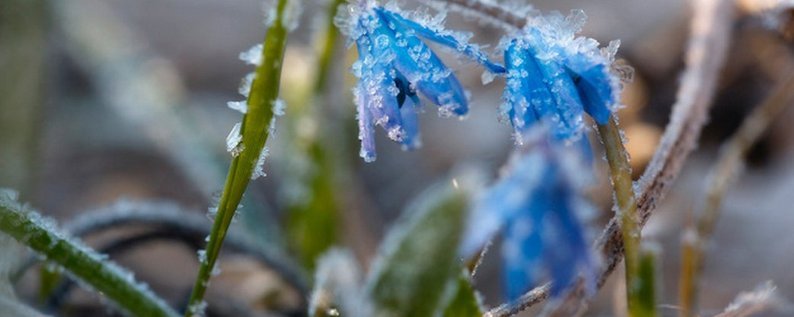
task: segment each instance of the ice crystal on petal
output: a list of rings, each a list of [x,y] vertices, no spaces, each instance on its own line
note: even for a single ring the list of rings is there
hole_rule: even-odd
[[[504,73],[504,67],[493,62],[476,46],[467,43],[470,34],[452,32],[443,28],[444,13],[431,17],[416,13],[403,13],[392,1],[385,7],[377,5],[374,1],[367,0],[349,4],[344,12],[338,16],[335,22],[356,46],[359,53],[359,60],[354,63],[351,71],[360,80],[354,89],[361,144],[361,156],[368,162],[375,161],[374,126],[381,126],[392,140],[401,143],[404,149],[413,149],[420,145],[417,114],[420,108],[419,92],[438,107],[441,114],[463,116],[468,112],[468,95],[453,73],[421,39],[433,41],[450,48],[481,63],[492,73]]]
[[[502,41],[507,72],[507,83],[503,98],[502,116],[508,118],[518,133],[523,132],[540,119],[551,122],[553,133],[557,138],[575,140],[579,138],[583,129],[583,113],[588,113],[598,124],[606,124],[618,106],[622,77],[613,65],[620,41],[613,41],[601,49],[598,42],[589,38],[576,36],[586,22],[586,16],[582,10],[575,10],[567,17],[557,12],[546,15],[537,15],[530,18],[525,28]]]
[[[553,282],[551,291],[553,296],[558,296],[570,286],[581,272],[591,288],[594,277],[594,260],[584,234],[584,229],[579,222],[579,215],[591,207],[583,199],[582,189],[591,182],[578,147],[563,146],[557,138],[547,135],[545,124],[531,130],[532,134],[523,136],[525,147],[518,149],[511,159],[499,180],[478,197],[472,209],[460,251],[463,256],[472,256],[489,241],[498,231],[502,230],[503,244],[502,248],[503,272],[507,296],[511,300],[517,299],[520,295],[543,282],[543,278],[551,278]]]

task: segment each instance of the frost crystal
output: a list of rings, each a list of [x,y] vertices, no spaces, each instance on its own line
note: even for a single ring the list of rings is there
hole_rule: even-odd
[[[514,300],[532,287],[539,285],[544,277],[551,277],[554,281],[551,291],[553,296],[558,296],[575,281],[581,270],[590,288],[595,277],[593,257],[578,219],[579,215],[591,209],[582,197],[583,186],[589,183],[588,173],[577,147],[564,146],[557,139],[548,136],[546,126],[540,125],[524,138],[526,145],[514,154],[501,178],[475,201],[460,250],[462,255],[467,256],[474,254],[501,229],[504,241],[502,247],[503,267],[506,292],[510,300]]]
[[[243,114],[247,113],[247,101],[230,101],[228,102],[227,103],[227,107],[233,110],[239,111],[239,112]]]
[[[252,73],[247,74],[242,80],[240,85],[238,89],[238,93],[244,97],[248,97],[255,77],[255,75],[252,71]]]
[[[260,65],[262,61],[262,54],[263,46],[261,43],[255,45],[248,50],[240,53],[239,55],[239,59],[251,65]]]
[[[470,34],[452,32],[443,28],[444,13],[434,17],[404,13],[391,1],[386,9],[370,0],[350,4],[345,16],[340,16],[335,22],[356,46],[359,53],[359,60],[354,63],[352,70],[359,81],[354,90],[357,107],[361,145],[361,156],[368,162],[375,161],[374,126],[379,125],[386,131],[390,139],[401,143],[404,149],[414,149],[420,145],[417,113],[420,106],[418,91],[441,108],[440,114],[464,116],[468,110],[468,96],[455,76],[430,48],[420,38],[436,42],[477,61],[494,73],[504,73],[503,67],[490,61],[478,47],[467,43]]]
[[[282,116],[285,114],[286,108],[286,104],[283,99],[278,98],[280,99],[276,99],[273,103],[273,114],[276,116]]]
[[[266,159],[269,155],[269,150],[267,146],[265,146],[260,154],[251,177],[252,181],[260,177],[266,176],[266,173],[264,171],[264,164]]]
[[[599,48],[599,43],[593,39],[576,36],[586,21],[586,15],[580,10],[574,10],[567,18],[556,12],[543,16],[539,15],[530,18],[524,29],[502,41],[507,72],[506,86],[503,98],[502,116],[508,118],[518,133],[525,131],[537,121],[546,121],[552,125],[554,136],[563,139],[577,139],[584,128],[582,114],[586,111],[598,124],[606,124],[618,106],[621,86],[621,77],[618,73],[626,70],[613,70],[614,57],[619,46],[619,41],[612,41],[606,48]]]
[[[233,157],[237,156],[241,153],[243,149],[242,138],[241,132],[240,132],[242,124],[238,122],[234,126],[228,135],[226,139],[227,152],[231,153]]]
[[[285,9],[284,16],[282,22],[283,27],[289,31],[295,30],[299,24],[300,16],[303,10],[302,0],[292,0],[287,2],[287,5]]]

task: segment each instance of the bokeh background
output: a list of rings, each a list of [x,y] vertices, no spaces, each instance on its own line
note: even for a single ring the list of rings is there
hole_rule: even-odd
[[[241,79],[253,69],[238,59],[238,54],[261,41],[265,31],[263,2],[256,0],[90,0],[44,1],[0,0],[0,187],[16,188],[36,208],[63,223],[84,212],[115,204],[120,200],[166,201],[203,215],[221,189],[229,160],[224,139],[241,114],[227,108],[225,102],[244,99],[236,92]],[[283,74],[282,97],[288,102],[287,115],[279,120],[276,134],[268,142],[271,155],[264,168],[268,175],[253,182],[247,195],[258,232],[276,248],[289,249],[288,224],[290,207],[307,194],[300,180],[310,170],[299,146],[301,137],[322,134],[331,146],[327,153],[339,166],[343,186],[338,186],[339,243],[353,249],[365,268],[375,254],[378,242],[411,199],[461,165],[476,165],[494,178],[512,149],[511,128],[497,119],[503,79],[483,86],[479,66],[441,53],[472,93],[471,113],[463,120],[439,118],[429,105],[421,118],[423,148],[408,153],[379,134],[377,162],[367,164],[359,160],[348,68],[356,56],[341,43],[332,64],[329,86],[323,97],[305,103],[305,95],[316,81],[313,74],[318,31],[322,33],[326,1],[304,0],[304,11],[298,28],[290,35]],[[709,246],[700,303],[704,316],[719,312],[739,293],[771,280],[783,298],[794,298],[794,232],[794,131],[791,126],[794,112],[786,111],[752,150],[744,173],[728,192],[713,242]],[[715,103],[698,149],[645,229],[645,239],[659,243],[662,262],[659,269],[661,310],[664,316],[675,316],[681,230],[704,199],[704,180],[718,154],[719,146],[782,77],[794,70],[790,12],[758,13],[767,1],[739,1],[730,52],[718,84]],[[541,11],[583,9],[590,18],[582,33],[604,43],[617,38],[623,42],[618,56],[635,69],[633,81],[625,86],[620,117],[637,177],[651,158],[674,101],[690,22],[689,1],[678,0],[537,0],[530,3]],[[208,297],[251,308],[245,314],[265,316],[299,312],[301,300],[267,267],[247,257],[230,253],[224,256],[218,281],[213,283]],[[148,243],[113,257],[174,303],[184,302],[198,266],[194,250],[177,243]],[[475,280],[489,306],[501,303],[497,252],[490,252]],[[593,198],[600,211],[588,222],[594,238],[611,215],[609,187],[603,162],[599,162]],[[504,30],[450,12],[447,26],[476,33],[473,41],[495,47]],[[594,302],[587,316],[619,316],[621,273],[616,272]],[[60,316],[110,315],[90,293],[76,290],[68,294]],[[30,269],[17,287],[24,300],[47,309],[37,295],[38,270]],[[86,239],[93,246],[135,230],[121,229]],[[230,307],[214,314],[237,316]]]

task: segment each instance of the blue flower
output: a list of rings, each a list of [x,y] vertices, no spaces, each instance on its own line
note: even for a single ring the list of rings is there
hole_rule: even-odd
[[[545,118],[551,122],[554,135],[560,139],[575,140],[580,136],[583,129],[583,112],[587,113],[599,124],[606,124],[618,106],[621,86],[620,79],[612,70],[612,63],[620,42],[614,41],[602,50],[596,40],[576,36],[587,18],[582,11],[574,11],[569,17],[563,17],[559,13],[531,18],[524,29],[503,41],[505,65],[507,69],[506,88],[503,96],[502,115],[508,118],[519,136],[541,118]]]
[[[592,283],[595,277],[593,257],[586,241],[584,231],[578,220],[577,216],[590,208],[582,197],[582,189],[589,181],[587,169],[581,158],[580,147],[563,146],[560,141],[542,132],[526,135],[527,143],[514,154],[499,181],[483,193],[476,201],[471,212],[465,237],[461,247],[461,254],[467,257],[475,253],[501,229],[503,241],[501,250],[504,281],[507,296],[511,301],[542,282],[545,277],[553,281],[551,291],[552,296],[558,296],[574,282],[581,272],[584,278]],[[546,130],[544,126],[530,131]]]
[[[422,18],[420,23],[404,17],[396,8],[387,10],[371,1],[360,1],[349,6],[350,16],[341,26],[356,45],[360,57],[353,67],[353,72],[359,81],[354,90],[357,107],[361,145],[360,155],[368,162],[374,161],[376,157],[374,137],[374,126],[379,125],[386,131],[389,138],[402,144],[405,149],[412,149],[420,146],[417,115],[420,104],[417,91],[439,107],[439,113],[444,116],[455,115],[462,116],[468,112],[467,94],[453,73],[419,37],[439,43],[481,63],[491,72],[501,73],[505,71],[503,67],[491,62],[476,46],[466,43],[467,36],[444,30],[439,21]]]

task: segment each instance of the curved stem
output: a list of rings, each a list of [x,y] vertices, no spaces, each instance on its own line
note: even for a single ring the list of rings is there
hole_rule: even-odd
[[[106,260],[106,256],[97,253],[69,237],[56,231],[50,221],[37,213],[7,201],[0,201],[0,230],[39,253],[46,256],[48,260],[58,264],[68,271],[74,276],[92,287],[98,292],[115,302],[121,308],[136,316],[174,317],[179,314],[149,290],[147,286],[134,280],[132,273]]]
[[[242,152],[232,160],[221,197],[205,253],[205,258],[200,259],[200,268],[188,303],[188,309],[185,313],[186,317],[201,313],[204,294],[208,286],[209,280],[229,227],[239,204],[258,163],[263,155],[264,146],[269,135],[269,130],[274,114],[273,106],[278,97],[280,78],[287,35],[287,31],[284,25],[284,13],[288,0],[279,0],[276,9],[276,17],[266,34],[262,52],[262,63],[257,67],[247,103],[248,111],[244,116],[240,132],[242,136]]]

